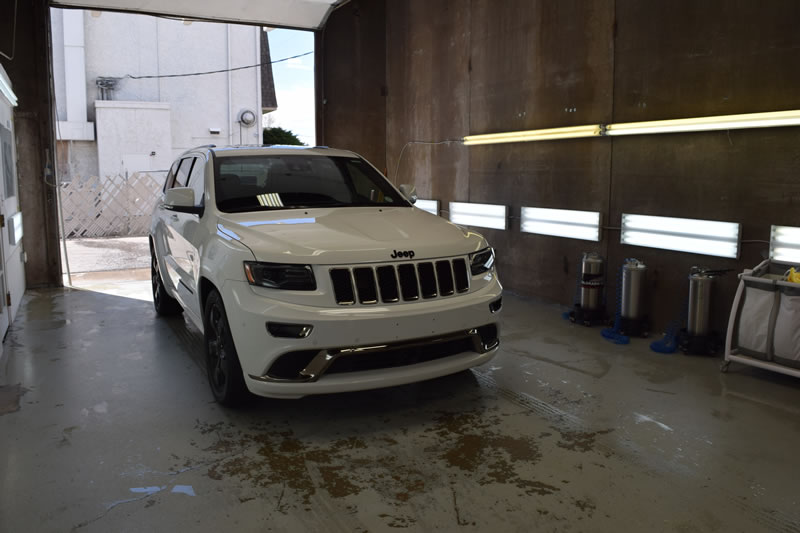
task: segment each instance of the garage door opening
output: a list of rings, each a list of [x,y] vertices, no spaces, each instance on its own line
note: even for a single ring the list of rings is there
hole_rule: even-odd
[[[312,32],[293,30],[266,31],[263,27],[114,12],[51,8],[51,27],[56,138],[55,180],[58,186],[62,247],[62,270],[65,285],[151,300],[149,234],[151,212],[162,196],[162,188],[172,162],[184,151],[202,145],[261,145],[268,113],[278,113],[276,91],[287,104],[283,114],[268,121],[295,134],[303,144],[314,144],[314,49]],[[270,50],[271,34],[278,36],[277,46],[283,55],[274,60]],[[280,64],[281,80],[273,79],[273,63]]]

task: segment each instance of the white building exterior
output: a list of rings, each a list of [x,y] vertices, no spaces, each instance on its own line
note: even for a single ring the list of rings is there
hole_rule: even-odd
[[[186,21],[130,14],[52,8],[52,32],[60,174],[65,181],[78,176],[108,176],[132,174],[136,172],[168,169],[174,158],[185,150],[202,144],[261,144],[262,97],[260,68],[230,69],[261,63],[261,31],[260,27]],[[243,111],[251,111],[256,121],[249,125],[239,119]],[[162,76],[223,70],[215,74],[172,77]],[[107,81],[103,90],[98,85],[98,79]]]

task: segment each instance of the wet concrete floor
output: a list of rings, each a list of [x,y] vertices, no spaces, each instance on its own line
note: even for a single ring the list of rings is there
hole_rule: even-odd
[[[389,531],[400,529],[415,531],[800,531],[800,482],[798,476],[800,441],[800,380],[735,366],[729,374],[719,374],[719,360],[652,353],[643,339],[619,347],[601,339],[599,332],[562,321],[559,308],[506,294],[502,351],[490,364],[451,377],[391,389],[285,401],[260,399],[238,412],[214,404],[201,365],[200,334],[182,319],[157,319],[150,304],[123,290],[113,294],[67,289],[30,291],[5,342],[0,377],[5,399],[20,405],[0,408],[0,531]]]

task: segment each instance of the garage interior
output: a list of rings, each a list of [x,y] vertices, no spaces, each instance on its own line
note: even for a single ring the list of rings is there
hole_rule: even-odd
[[[725,332],[741,273],[769,257],[771,226],[800,226],[800,126],[563,139],[466,147],[461,140],[468,135],[800,109],[800,4],[793,1],[633,1],[354,0],[331,7],[324,2],[272,2],[273,12],[294,15],[316,3],[315,23],[287,19],[282,25],[316,30],[318,143],[360,152],[395,183],[413,183],[422,199],[507,206],[507,229],[477,228],[497,250],[499,273],[505,289],[500,352],[488,365],[445,378],[389,389],[286,401],[259,399],[240,411],[216,406],[206,385],[201,334],[183,319],[158,319],[147,300],[62,287],[56,193],[47,183],[55,140],[50,83],[49,6],[85,7],[278,25],[268,8],[230,1],[224,13],[193,11],[193,2],[112,0],[53,3],[37,0],[14,12],[14,0],[3,0],[3,32],[1,61],[18,98],[14,120],[27,292],[4,341],[0,369],[0,531],[130,531],[236,528],[247,531],[521,530],[566,531],[800,531],[796,474],[800,423],[800,385],[797,378],[738,364],[720,373],[722,358],[656,353],[649,346],[682,313],[691,266],[730,271],[716,279],[709,317],[714,331]],[[647,264],[646,304],[652,335],[620,346],[601,337],[601,327],[583,327],[562,318],[573,305],[583,252],[596,252],[605,259],[605,311],[615,315],[619,265],[632,256]],[[620,243],[620,224],[625,213],[740,223],[739,254],[731,259]],[[519,215],[524,206],[601,212],[602,231],[597,242],[520,232]]]

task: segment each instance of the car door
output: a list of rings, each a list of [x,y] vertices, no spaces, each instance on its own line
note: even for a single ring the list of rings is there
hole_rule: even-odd
[[[181,257],[175,259],[179,269],[180,279],[178,287],[178,292],[184,306],[196,314],[198,318],[202,316],[197,295],[200,270],[200,259],[202,251],[202,246],[206,239],[206,231],[201,221],[201,215],[192,213],[174,213],[173,222],[175,244],[173,250],[180,250]],[[186,186],[194,190],[195,206],[200,207],[204,206],[205,200],[205,183],[206,161],[205,156],[195,156],[192,161]]]
[[[156,238],[162,241],[155,246],[161,246],[161,256],[163,260],[163,266],[162,271],[166,271],[169,280],[165,280],[175,292],[179,292],[182,277],[181,272],[182,268],[181,263],[186,255],[181,248],[181,240],[179,236],[181,219],[176,212],[166,208],[163,203],[159,207],[159,222]],[[191,167],[194,162],[194,157],[186,157],[175,162],[171,169],[164,188],[164,192],[175,187],[185,187],[188,180]]]

